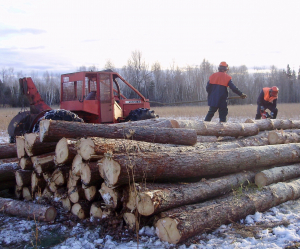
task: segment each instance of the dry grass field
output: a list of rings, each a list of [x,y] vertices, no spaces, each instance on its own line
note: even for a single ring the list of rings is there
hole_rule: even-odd
[[[157,114],[162,118],[184,119],[203,120],[208,110],[208,106],[172,106],[170,107],[155,107],[151,108]],[[228,122],[242,122],[249,118],[254,119],[256,112],[256,105],[228,105],[229,112],[228,116]],[[279,110],[277,119],[300,119],[300,104],[296,103],[297,104],[278,104],[278,108]],[[9,123],[14,116],[22,109],[18,108],[0,108],[0,114],[1,118],[0,125],[0,131],[6,131]],[[212,121],[218,121],[218,114],[217,112]]]

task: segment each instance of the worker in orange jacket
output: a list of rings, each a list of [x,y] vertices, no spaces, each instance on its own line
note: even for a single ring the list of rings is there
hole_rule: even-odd
[[[263,113],[264,114],[265,114],[265,110],[268,109],[271,111],[270,116],[271,119],[276,119],[278,111],[277,107],[276,109],[277,104],[277,100],[278,96],[279,88],[275,86],[271,87],[264,87],[260,93],[257,100],[257,113],[255,119],[261,119]]]
[[[219,110],[219,116],[220,122],[226,122],[226,118],[228,113],[227,103],[228,93],[228,87],[235,93],[243,98],[243,99],[247,97],[247,95],[241,92],[232,82],[232,77],[227,74],[229,68],[227,62],[220,62],[218,69],[219,72],[212,74],[209,78],[206,88],[208,95],[208,100],[209,110],[206,116],[204,121],[211,121],[216,111]]]

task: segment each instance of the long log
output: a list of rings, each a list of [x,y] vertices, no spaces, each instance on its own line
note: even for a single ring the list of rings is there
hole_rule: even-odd
[[[63,138],[58,141],[58,142],[55,149],[55,156],[54,160],[55,164],[60,166],[66,164],[72,163],[73,160],[77,153],[77,148],[76,146],[77,140],[74,140]]]
[[[156,233],[161,240],[174,244],[182,242],[195,235],[218,227],[222,224],[227,224],[231,222],[237,221],[245,217],[250,214],[254,214],[256,211],[261,212],[265,211],[286,201],[296,199],[300,197],[300,180],[296,180],[289,183],[279,183],[264,187],[262,191],[255,191],[236,196],[232,194],[199,204],[190,205],[184,206],[166,211],[159,214],[156,224]]]
[[[17,154],[17,148],[16,144],[8,143],[4,143],[0,144],[0,159],[9,158],[13,158],[18,157]]]
[[[294,143],[296,143],[300,142],[300,130],[295,130],[295,132],[277,131],[270,131],[268,135],[268,138],[269,144],[273,145],[274,144]]]
[[[264,119],[258,120],[248,119],[244,122],[247,123],[249,123],[256,124],[258,127],[260,131],[268,130],[283,129],[300,129],[300,121],[298,120],[291,120],[273,119]]]
[[[147,183],[146,186],[141,185],[136,198],[137,211],[142,215],[147,216],[161,212],[166,210],[185,205],[194,203],[198,203],[204,200],[213,198],[225,194],[242,185],[254,182],[255,172],[250,171],[248,172],[243,172],[224,176],[219,178],[215,178],[194,183],[174,184],[163,184]]]
[[[178,122],[175,120],[164,119],[158,118],[154,118],[152,119],[143,120],[137,121],[132,121],[120,123],[112,124],[109,125],[112,126],[120,127],[124,128],[126,127],[141,126],[155,127],[168,128],[179,128]]]
[[[230,136],[234,137],[245,136],[252,136],[258,134],[259,130],[257,126],[255,124],[235,123],[227,123],[221,122],[223,123],[199,121],[191,120],[177,120],[178,123],[180,128],[195,129],[197,133],[197,135],[212,136]]]
[[[8,214],[18,216],[29,218],[39,221],[48,221],[46,222],[54,221],[56,217],[57,213],[56,209],[54,207],[50,206],[45,206],[37,204],[30,202],[26,202],[14,200],[6,198],[0,198],[0,210],[3,211]]]
[[[261,171],[255,175],[255,184],[259,187],[261,187],[282,181],[286,181],[295,178],[300,177],[300,164],[296,164],[292,165],[285,166],[279,167],[277,167]]]
[[[56,147],[56,142],[45,143],[41,142],[40,141],[39,134],[35,133],[28,133],[24,135],[25,141],[25,150],[28,156],[33,157],[31,156],[36,156],[47,153],[54,152]]]
[[[4,181],[15,181],[15,172],[20,169],[20,168],[18,163],[5,163],[0,165],[0,183]]]
[[[162,143],[178,144],[185,145],[194,145],[197,141],[197,135],[195,130],[189,129],[183,129],[179,128],[175,129],[171,128],[143,127],[145,126],[140,127],[120,128],[103,124],[95,124],[87,123],[71,122],[51,120],[42,120],[40,123],[40,141],[42,142],[59,141],[62,137],[69,138],[75,138],[82,137],[82,133],[86,136],[94,137],[117,138],[124,138],[134,140],[151,142]]]
[[[206,151],[197,151],[177,153],[149,153],[107,154],[104,158],[98,161],[100,175],[104,179],[107,186],[110,187],[128,183],[134,179],[135,182],[146,180],[160,180],[160,181],[196,178],[210,176],[221,176],[227,174],[239,172],[243,170],[252,170],[258,168],[290,163],[295,163],[300,162],[300,143],[291,144],[260,146],[256,146],[217,151],[212,150]]]

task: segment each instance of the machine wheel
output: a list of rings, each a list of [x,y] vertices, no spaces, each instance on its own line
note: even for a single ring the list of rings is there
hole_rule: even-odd
[[[130,111],[129,115],[126,117],[125,121],[135,121],[149,119],[154,118],[158,118],[159,116],[155,114],[153,110],[150,110],[146,108],[140,108]]]
[[[59,109],[55,110],[51,110],[45,113],[45,115],[41,118],[38,121],[34,126],[32,132],[39,132],[39,125],[40,121],[45,119],[58,120],[66,121],[79,122],[84,122],[83,119],[79,118],[80,117],[76,114],[70,111],[62,109]]]

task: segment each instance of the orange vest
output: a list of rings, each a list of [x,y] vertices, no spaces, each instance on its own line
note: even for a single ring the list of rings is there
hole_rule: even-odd
[[[218,72],[213,74],[209,77],[209,83],[211,84],[215,84],[224,86],[228,87],[229,81],[233,78],[224,72]]]
[[[264,96],[264,100],[268,102],[271,102],[272,103],[274,99],[277,99],[277,97],[272,96],[271,98],[270,93],[270,89],[272,88],[266,87],[264,89],[263,87]]]

